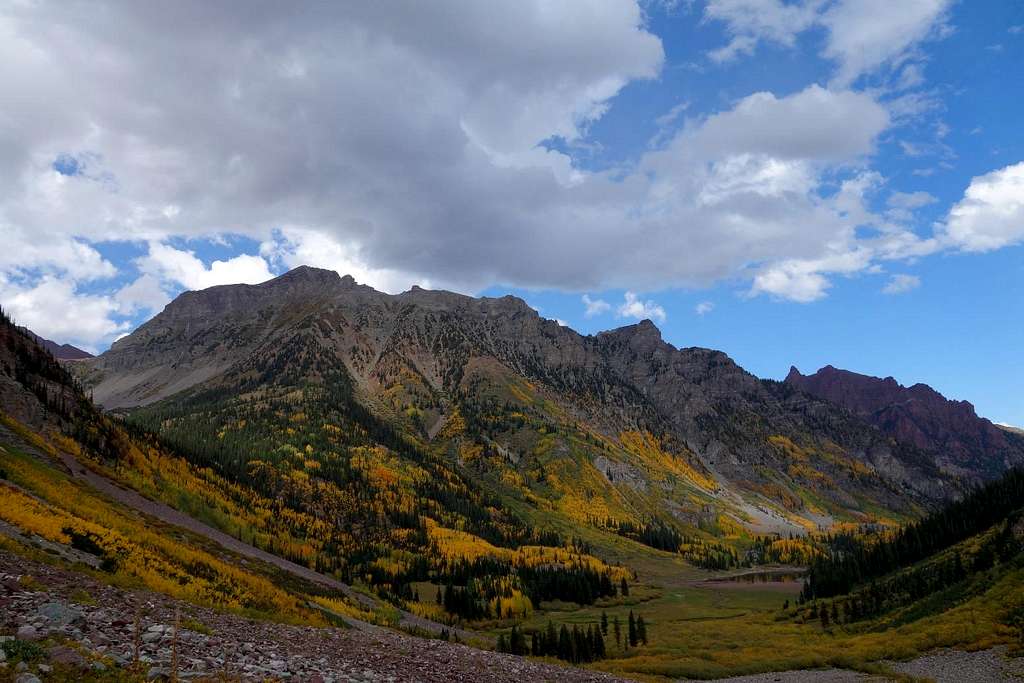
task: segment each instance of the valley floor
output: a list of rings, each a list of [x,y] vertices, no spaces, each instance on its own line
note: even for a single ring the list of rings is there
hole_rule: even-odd
[[[270,680],[291,679],[299,681],[446,681],[513,682],[526,681],[593,682],[622,680],[610,675],[556,666],[440,641],[412,637],[383,628],[357,629],[299,627],[254,620],[210,610],[150,592],[128,591],[106,585],[82,575],[0,550],[0,604],[4,627],[21,640],[35,640],[43,646],[44,658],[28,667],[47,680],[127,680],[113,674],[114,668],[132,666],[135,640],[138,635],[142,679],[169,676],[175,655],[173,625],[179,611],[182,626],[177,635],[177,674],[180,680]],[[13,671],[4,666],[0,671],[0,681]],[[141,615],[137,633],[134,623],[136,613]]]

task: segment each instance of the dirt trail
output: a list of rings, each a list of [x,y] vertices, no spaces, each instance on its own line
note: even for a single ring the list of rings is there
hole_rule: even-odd
[[[182,512],[163,503],[146,498],[135,491],[124,487],[89,468],[70,455],[58,450],[58,454],[67,472],[118,503],[167,523],[181,527],[206,538],[239,555],[265,562],[304,580],[341,592],[358,601],[369,609],[376,609],[382,606],[381,601],[357,591],[347,584],[303,566],[272,554],[241,541]],[[480,634],[452,628],[426,619],[405,611],[400,611],[400,625],[407,628],[418,628],[433,633],[439,633],[444,629],[458,632],[460,638],[482,638]],[[19,449],[30,453],[44,460],[51,460],[4,426],[0,424],[0,439],[17,444]],[[373,630],[375,626],[346,617],[346,621],[363,630]]]

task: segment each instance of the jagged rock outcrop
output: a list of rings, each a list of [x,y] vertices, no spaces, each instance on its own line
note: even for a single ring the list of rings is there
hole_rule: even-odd
[[[919,383],[909,387],[902,386],[892,376],[882,379],[835,368],[829,364],[812,375],[803,375],[793,366],[784,382],[788,385],[841,406],[857,416],[866,420],[899,442],[912,445],[931,454],[943,468],[970,476],[986,477],[997,474],[1010,466],[1024,464],[1024,439],[1008,430],[1001,429],[988,420],[978,416],[972,404],[966,401],[949,400],[926,384]]]

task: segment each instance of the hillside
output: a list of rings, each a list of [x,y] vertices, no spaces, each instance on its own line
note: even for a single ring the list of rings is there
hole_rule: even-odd
[[[87,662],[98,658],[114,675],[133,662],[132,640],[144,633],[141,661],[165,674],[186,646],[197,656],[178,660],[180,670],[257,677],[320,672],[373,680],[388,675],[438,681],[485,671],[496,680],[599,680],[582,673],[436,641],[422,645],[401,634],[377,630],[373,623],[477,644],[523,654],[585,664],[625,677],[706,677],[792,668],[841,667],[864,671],[896,671],[886,660],[911,658],[934,647],[988,647],[1016,642],[1012,611],[1022,581],[1016,558],[1003,540],[986,568],[974,560],[986,537],[1006,538],[1006,524],[961,541],[967,573],[954,597],[881,603],[878,611],[825,627],[820,622],[820,595],[798,606],[798,583],[750,585],[692,568],[692,563],[723,567],[769,562],[806,563],[874,526],[843,525],[833,534],[797,539],[753,536],[738,527],[686,526],[648,499],[651,518],[614,525],[557,503],[580,482],[547,460],[543,478],[528,484],[512,475],[514,462],[472,452],[471,445],[536,432],[534,457],[551,454],[566,431],[576,454],[635,457],[665,469],[695,491],[696,476],[640,429],[614,439],[595,428],[554,421],[560,408],[538,382],[520,380],[511,387],[529,399],[509,421],[519,432],[484,423],[464,393],[443,408],[444,425],[416,432],[414,417],[365,394],[307,340],[241,365],[219,380],[130,412],[128,425],[97,411],[64,367],[5,320],[0,325],[0,450],[0,572],[5,574],[6,633],[44,631],[44,649],[13,645],[9,657],[71,673],[82,663],[59,648],[67,637],[111,642],[106,652],[86,647]],[[139,630],[113,606],[137,605],[143,595]],[[325,659],[317,643],[326,640],[338,649]],[[795,460],[801,449],[777,439]],[[64,609],[81,615],[64,624]],[[185,625],[174,635],[175,613]],[[528,519],[546,524],[527,531]],[[338,633],[327,624],[354,627]]]
[[[876,522],[907,516],[959,490],[960,479],[919,448],[888,438],[857,417],[829,403],[752,376],[721,352],[697,348],[677,349],[666,343],[649,320],[588,338],[544,318],[516,298],[480,299],[416,288],[396,296],[382,294],[332,272],[302,267],[261,285],[231,285],[182,294],[159,315],[79,369],[100,405],[128,412],[132,421],[156,430],[188,451],[185,439],[217,444],[218,454],[194,453],[206,463],[244,463],[227,451],[258,445],[263,454],[310,447],[316,462],[334,450],[345,461],[353,432],[344,425],[354,420],[380,446],[396,436],[504,497],[520,500],[528,511],[554,509],[562,519],[615,531],[625,523],[638,527],[657,518],[684,533],[747,528],[753,533],[804,533],[839,521]],[[337,419],[341,437],[323,433],[324,418]],[[285,405],[302,405],[285,426]],[[347,407],[328,415],[326,405]]]
[[[1,633],[15,638],[4,643],[0,680],[21,660],[53,680],[146,680],[178,673],[192,677],[240,675],[247,680],[283,676],[348,676],[353,680],[379,680],[389,675],[440,681],[490,671],[486,680],[552,679],[611,680],[603,676],[538,665],[444,642],[421,645],[412,637],[372,625],[396,628],[446,641],[463,638],[487,646],[489,639],[385,604],[330,577],[266,553],[246,543],[262,519],[284,511],[251,490],[195,468],[151,440],[129,431],[97,410],[64,368],[29,336],[0,316],[0,572]],[[233,538],[154,500],[161,496],[205,519],[232,520]],[[563,549],[566,562],[588,562],[598,574],[601,562]],[[323,658],[324,639],[339,647],[339,654]],[[559,558],[546,557],[549,574],[558,576]]]
[[[902,386],[891,377],[881,379],[827,366],[810,375],[802,375],[794,366],[784,382],[804,392],[832,402],[875,425],[885,434],[902,443],[911,445],[928,453],[943,469],[972,479],[983,480],[996,476],[1007,468],[1024,464],[1024,436],[1011,430],[1001,429],[986,419],[979,417],[970,402],[949,400],[928,386],[920,383],[909,387]]]
[[[87,358],[92,358],[93,354],[78,348],[68,343],[60,344],[51,340],[43,338],[26,328],[21,329],[30,336],[42,347],[49,352],[58,360],[81,360]]]

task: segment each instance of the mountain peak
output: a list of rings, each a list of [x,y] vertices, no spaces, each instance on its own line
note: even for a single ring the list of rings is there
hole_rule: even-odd
[[[309,282],[309,281],[329,283],[346,282],[355,283],[354,279],[348,274],[342,278],[336,271],[305,265],[300,265],[270,281],[272,283]]]
[[[1024,454],[1019,445],[1009,444],[1003,434],[988,421],[978,416],[970,402],[950,400],[928,385],[919,383],[909,387],[902,386],[894,377],[880,378],[861,374],[827,365],[811,375],[803,376],[794,368],[786,378],[786,383],[807,393],[837,404],[868,421],[898,440],[926,450],[941,453],[940,464],[977,467],[990,466],[993,461],[1020,461]]]

